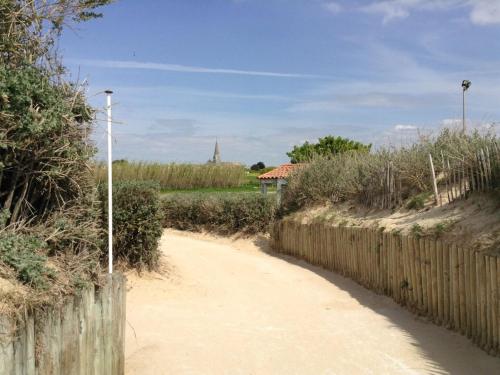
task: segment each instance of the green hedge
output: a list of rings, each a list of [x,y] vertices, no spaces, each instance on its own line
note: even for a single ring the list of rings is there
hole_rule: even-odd
[[[158,246],[162,231],[162,213],[159,195],[159,184],[151,182],[137,182],[121,182],[113,183],[113,247],[115,259],[125,260],[130,266],[140,269],[145,268],[152,270],[157,268],[160,253]],[[107,228],[107,185],[100,185],[100,198],[103,208],[103,227]],[[106,244],[103,248],[103,253],[107,252]]]
[[[163,198],[164,226],[181,230],[201,231],[206,230],[222,234],[231,234],[239,232],[251,234],[267,231],[270,223],[274,220],[276,213],[276,198],[253,194],[219,193],[221,194],[176,194],[168,195]]]

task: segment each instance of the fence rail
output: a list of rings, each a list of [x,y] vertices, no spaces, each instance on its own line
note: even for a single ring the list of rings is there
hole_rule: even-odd
[[[323,224],[304,224],[289,220],[282,220],[274,225],[272,232],[273,247],[275,251],[301,258],[311,263],[339,273],[354,280],[367,288],[391,297],[400,304],[415,313],[428,316],[433,322],[466,335],[478,346],[493,355],[500,355],[500,258],[485,253],[464,248],[431,238],[400,235],[373,229],[354,227],[336,227]]]

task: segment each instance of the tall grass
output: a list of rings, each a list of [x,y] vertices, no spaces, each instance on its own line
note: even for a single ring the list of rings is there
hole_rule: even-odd
[[[246,182],[246,174],[245,170],[242,166],[226,164],[222,165],[198,164],[177,164],[173,163],[169,164],[138,162],[115,162],[113,165],[113,179],[116,181],[154,181],[160,184],[161,189],[185,189],[208,188],[221,188],[238,187],[242,185]],[[107,168],[105,164],[100,163],[95,165],[95,177],[98,182],[103,182],[107,180]]]
[[[494,134],[481,134],[477,132],[467,135],[444,129],[436,138],[423,138],[417,143],[411,146],[399,149],[383,149],[370,153],[351,152],[328,158],[319,158],[314,160],[306,167],[299,170],[292,175],[283,200],[285,209],[294,210],[304,206],[328,201],[334,203],[345,201],[353,201],[369,207],[392,208],[402,205],[407,199],[420,193],[432,191],[432,177],[429,159],[429,153],[434,161],[439,191],[443,192],[452,190],[449,201],[468,195],[472,191],[481,191],[497,189],[500,183],[500,142]]]

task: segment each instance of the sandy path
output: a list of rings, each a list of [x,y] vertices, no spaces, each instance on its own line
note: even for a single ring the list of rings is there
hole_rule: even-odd
[[[500,374],[500,360],[489,356],[473,346],[465,338],[416,318],[388,299],[377,295],[344,278],[289,258],[281,258],[266,254],[250,241],[209,240],[168,230],[162,240],[163,251],[172,269],[168,275],[147,275],[141,279],[129,274],[129,292],[127,298],[126,374],[287,374],[446,374]]]

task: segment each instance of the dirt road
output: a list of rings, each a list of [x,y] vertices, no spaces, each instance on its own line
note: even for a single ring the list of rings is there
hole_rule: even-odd
[[[269,255],[249,240],[230,241],[167,231],[163,237],[161,246],[171,270],[163,275],[129,276],[129,291],[127,299],[126,374],[176,374],[257,374],[314,374],[500,374],[500,360],[487,355],[459,335],[416,318],[385,297],[379,296],[342,277],[292,259]]]

